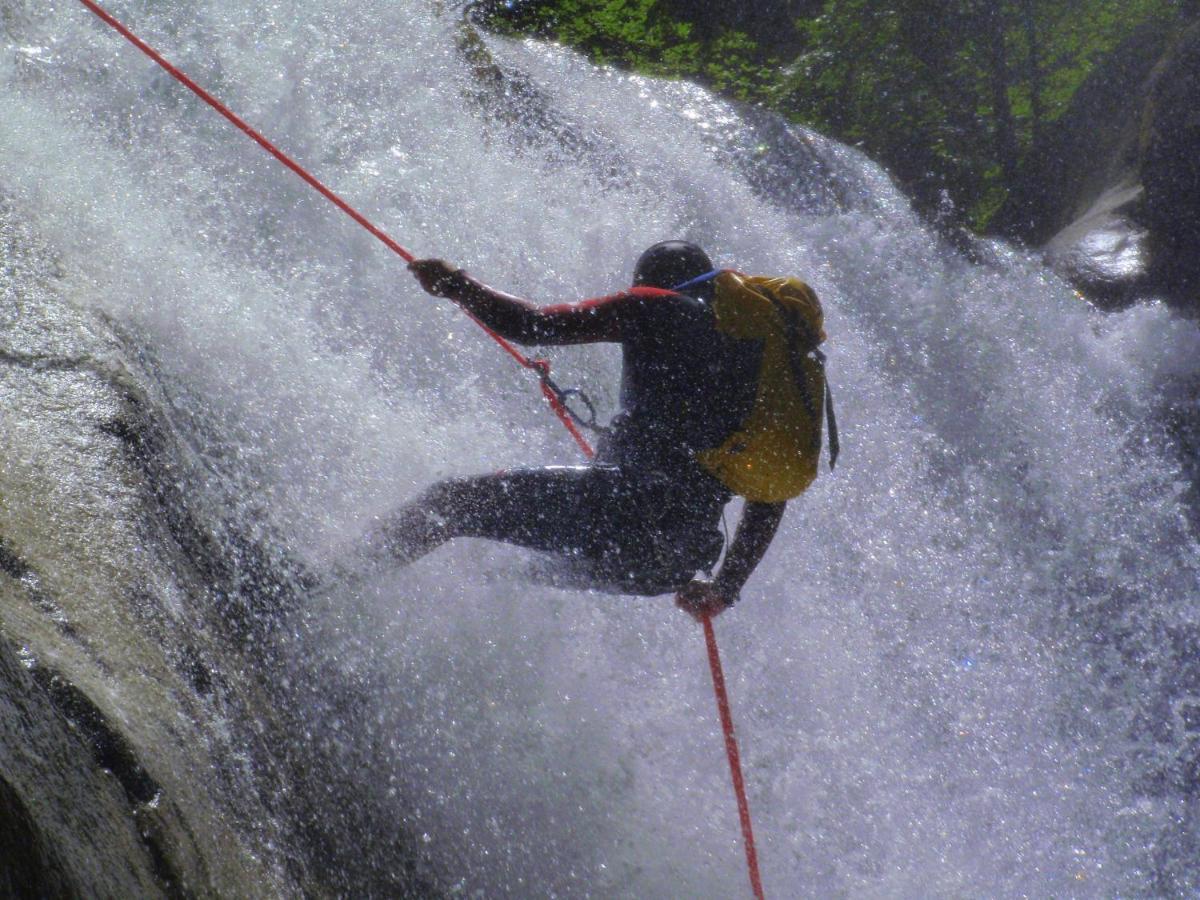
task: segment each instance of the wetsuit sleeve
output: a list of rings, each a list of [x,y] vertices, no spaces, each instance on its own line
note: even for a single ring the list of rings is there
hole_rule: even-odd
[[[747,502],[733,540],[720,571],[714,580],[714,586],[732,600],[736,599],[749,576],[761,560],[776,533],[786,506],[786,502],[772,503]]]
[[[626,333],[643,314],[648,299],[636,292],[626,292],[576,303],[540,307],[528,301],[493,289],[463,273],[457,273],[459,281],[446,293],[486,325],[507,339],[524,344],[568,344],[622,340]]]

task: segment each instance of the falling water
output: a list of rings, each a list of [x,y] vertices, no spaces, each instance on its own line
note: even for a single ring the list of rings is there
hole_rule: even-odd
[[[976,242],[968,258],[921,222],[884,172],[856,151],[681,85],[596,68],[561,48],[479,35],[441,3],[313,0],[307,4],[125,0],[112,10],[416,253],[447,257],[488,282],[544,303],[598,295],[626,286],[635,255],[653,241],[681,236],[700,242],[721,265],[804,277],[823,298],[845,451],[837,469],[796,502],[738,608],[718,621],[768,896],[1107,896],[1200,891],[1197,790],[1200,700],[1197,543],[1167,414],[1194,398],[1200,335],[1152,300],[1119,315],[1098,315],[1029,255],[1000,243]],[[266,551],[266,565],[322,573],[341,544],[436,478],[518,465],[574,462],[576,452],[528,381],[450,305],[422,295],[400,262],[70,0],[6,1],[0,73],[0,190],[57,260],[66,295],[122,333],[196,464],[179,487],[198,521],[223,524]],[[747,891],[740,839],[699,630],[665,598],[644,599],[533,587],[520,577],[527,556],[514,548],[463,540],[359,590],[306,596],[303,653],[250,673],[293,702],[295,754],[321,741],[371,807],[340,835],[372,870],[415,865],[446,892],[483,896],[734,897]],[[611,413],[620,358],[610,345],[553,351],[560,381],[585,384]],[[168,699],[124,683],[108,702],[131,717]],[[273,866],[294,851],[260,835],[253,851]],[[291,696],[282,671],[322,674]],[[139,562],[98,544],[96,558],[135,568]],[[214,541],[238,559],[229,531],[210,525]],[[123,631],[90,635],[121,655]],[[167,746],[146,768],[183,766]],[[287,821],[239,826],[291,835]],[[336,820],[335,799],[310,801]]]

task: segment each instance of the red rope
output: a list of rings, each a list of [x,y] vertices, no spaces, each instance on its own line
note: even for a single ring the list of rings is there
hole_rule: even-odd
[[[79,0],[82,4],[229,121],[335,205],[407,262],[412,262],[414,258],[412,254],[374,225],[345,201],[279,149],[232,111],[167,60],[92,0]]]
[[[93,0],[79,0],[84,6],[245,134],[409,264],[414,261],[415,256],[375,225],[231,110],[141,39]],[[506,352],[525,368],[538,373],[542,380],[542,390],[546,395],[552,409],[572,436],[588,456],[592,455],[591,448],[576,427],[564,405],[548,388],[545,380],[549,374],[549,363],[543,360],[532,360],[523,354],[504,338],[475,317],[470,317]]]
[[[409,264],[416,259],[413,255],[229,109],[92,0],[79,0],[83,5],[254,141]],[[738,750],[721,664],[711,619],[706,616],[703,622],[710,666],[738,808],[751,884],[756,900],[764,899]],[[561,399],[548,384],[549,364],[544,360],[531,359],[468,311],[471,319],[521,366],[539,374],[542,392],[551,408],[587,457],[595,455],[593,449],[575,424]]]
[[[739,754],[723,672],[711,617],[706,615],[702,619],[712,679],[737,803],[751,887],[756,900],[764,900],[748,802],[746,795]]]

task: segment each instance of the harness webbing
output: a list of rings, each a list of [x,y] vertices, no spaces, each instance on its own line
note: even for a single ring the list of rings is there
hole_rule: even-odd
[[[84,6],[172,76],[376,238],[408,264],[415,260],[415,256],[376,226],[320,181],[126,27],[93,0],[79,0]],[[756,899],[762,900],[763,896],[744,785],[723,673],[710,616],[704,616],[703,623],[710,665],[740,817],[751,883]],[[594,457],[594,450],[577,426],[564,398],[568,392],[562,390],[551,380],[549,361],[527,356],[465,308],[465,313],[494,341],[521,366],[537,374],[543,395],[568,432],[588,458]]]

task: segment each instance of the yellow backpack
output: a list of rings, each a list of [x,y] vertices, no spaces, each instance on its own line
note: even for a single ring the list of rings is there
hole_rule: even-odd
[[[822,411],[828,423],[830,468],[835,464],[839,448],[832,398],[825,375],[825,357],[818,348],[825,339],[822,308],[813,290],[799,279],[749,276],[727,270],[716,276],[714,307],[718,331],[731,337],[763,341],[763,351],[754,406],[740,428],[719,446],[696,454],[705,469],[738,495],[757,502],[779,502],[800,495],[816,478],[822,439]]]

